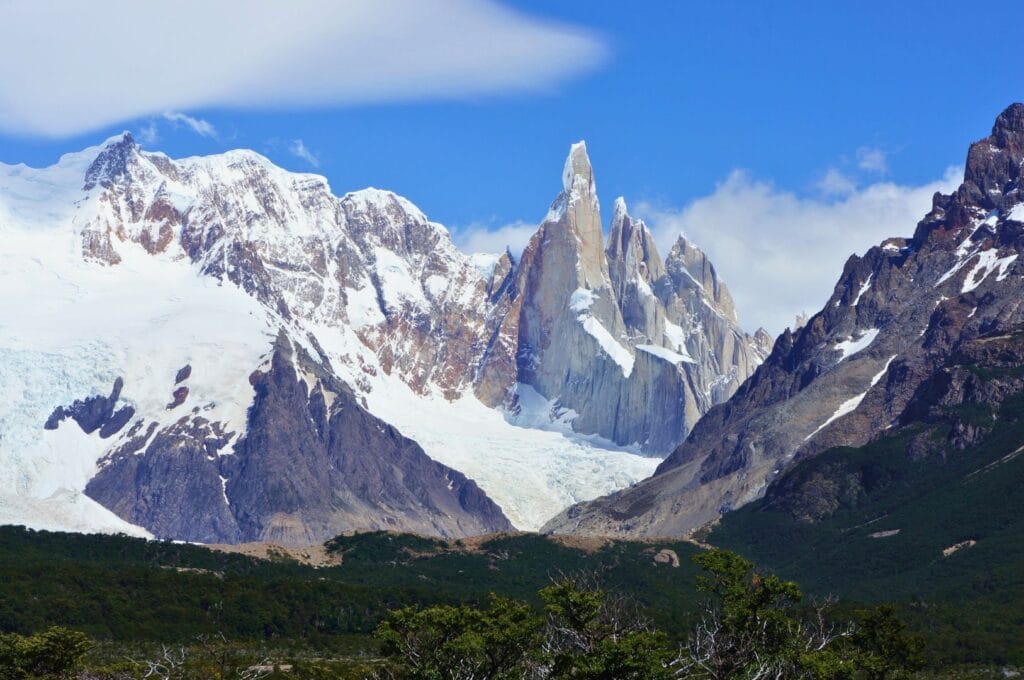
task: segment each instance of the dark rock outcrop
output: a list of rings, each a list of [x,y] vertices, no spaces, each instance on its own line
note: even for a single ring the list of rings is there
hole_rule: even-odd
[[[113,424],[105,430],[106,434],[100,433],[104,438],[117,431],[131,417],[131,413],[125,416],[126,409],[119,410],[115,420],[114,408],[117,403],[123,388],[123,379],[119,377],[115,381],[109,396],[96,395],[75,401],[69,406],[58,406],[51,414],[44,425],[45,429],[53,430],[58,428],[59,424],[66,418],[70,418],[75,421],[82,430],[88,434],[104,427],[113,420]]]
[[[244,435],[238,437],[200,416],[184,416],[171,426],[133,438],[102,460],[100,472],[89,482],[85,493],[130,522],[145,527],[157,536],[200,542],[238,542],[263,540],[290,545],[309,545],[348,531],[387,529],[455,538],[513,528],[500,509],[469,478],[430,459],[417,444],[364,410],[353,393],[319,363],[281,334],[268,370],[255,372],[251,379],[256,393]]]

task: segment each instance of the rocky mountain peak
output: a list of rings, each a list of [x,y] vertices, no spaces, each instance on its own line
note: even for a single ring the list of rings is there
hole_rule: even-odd
[[[976,207],[986,210],[1003,210],[1020,201],[1019,181],[1024,154],[1024,104],[1017,103],[1010,106],[998,116],[993,126],[991,135],[971,145],[967,157],[963,184],[954,196],[956,200],[952,205],[940,205],[954,216],[965,208]]]
[[[102,149],[86,172],[84,190],[90,190],[98,184],[109,188],[117,178],[127,175],[133,162],[140,150],[131,133],[126,131],[120,136],[111,138],[103,145]]]
[[[859,447],[876,438],[897,436],[915,400],[938,393],[935,385],[950,385],[945,367],[969,342],[1007,339],[1024,320],[1021,234],[1024,216],[1020,179],[1024,150],[1024,106],[1015,103],[1000,114],[989,136],[970,145],[963,184],[950,195],[938,194],[912,240],[891,237],[862,255],[850,257],[826,306],[806,320],[803,316],[777,339],[768,357],[726,403],[706,412],[683,443],[661,465],[653,477],[614,495],[571,509],[546,526],[548,530],[608,534],[674,535],[688,531],[756,498],[793,463],[839,447]],[[682,239],[672,248],[667,267],[674,280],[711,293],[717,275],[703,254]],[[971,437],[972,421],[954,426],[952,438]],[[917,446],[931,447],[934,443],[922,440]],[[764,337],[753,340],[764,348]]]
[[[624,198],[620,197],[615,201],[608,243],[606,250],[612,282],[620,301],[623,299],[625,283],[632,279],[637,279],[650,287],[665,274],[665,268],[654,242],[653,237],[642,220],[631,218]]]
[[[677,291],[696,289],[718,312],[734,323],[737,321],[734,302],[726,285],[719,277],[714,266],[703,250],[690,242],[684,235],[680,235],[670,251],[666,261],[666,268]]]
[[[1004,110],[997,118],[993,127],[992,136],[1004,146],[1006,146],[1010,138],[1015,137],[1019,138],[1024,137],[1024,103],[1013,103]]]
[[[571,145],[569,154],[566,160],[562,175],[563,191],[567,193],[580,192],[585,192],[596,196],[596,186],[594,179],[592,166],[588,155],[585,141],[582,140]]]

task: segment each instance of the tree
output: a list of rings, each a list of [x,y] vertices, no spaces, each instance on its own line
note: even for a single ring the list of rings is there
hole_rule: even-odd
[[[0,680],[20,680],[31,677],[60,679],[71,678],[80,667],[83,659],[91,644],[87,636],[80,632],[61,627],[51,627],[28,637],[11,634],[0,634]]]
[[[543,678],[578,678],[590,680],[654,680],[671,677],[667,666],[675,654],[665,635],[655,630],[630,601],[618,596],[611,596],[586,574],[561,578],[540,592],[548,616],[540,664],[533,675]]]
[[[910,677],[911,673],[924,667],[923,640],[909,632],[905,623],[898,618],[895,607],[889,603],[874,608],[858,612],[858,625],[852,640],[855,647],[860,654],[864,677],[873,680]]]
[[[751,562],[727,551],[712,550],[693,557],[706,573],[698,579],[698,588],[712,596],[701,622],[691,636],[686,651],[677,661],[678,677],[739,680],[795,679],[834,680],[854,679],[881,680],[904,677],[921,665],[921,642],[908,633],[891,606],[863,612],[858,623],[839,623],[831,619],[831,602],[803,604],[803,596],[797,584],[755,571]]]
[[[448,605],[392,611],[376,631],[385,652],[395,663],[390,676],[412,680],[496,680],[526,678],[533,680],[665,680],[676,677],[697,680],[895,680],[920,667],[921,642],[909,634],[891,606],[862,612],[857,622],[837,621],[831,601],[805,603],[798,585],[775,576],[758,573],[750,562],[728,551],[711,550],[693,558],[704,570],[697,587],[710,596],[702,619],[682,649],[674,647],[663,632],[656,631],[629,600],[604,590],[591,575],[561,577],[538,593],[544,604],[544,618],[535,615],[528,604],[492,595],[487,609]]]
[[[521,678],[529,654],[539,646],[542,622],[525,603],[492,595],[487,609],[481,610],[465,606],[436,606],[422,609],[406,608],[391,612],[376,630],[384,653],[400,662],[393,675],[412,680],[493,680]]]

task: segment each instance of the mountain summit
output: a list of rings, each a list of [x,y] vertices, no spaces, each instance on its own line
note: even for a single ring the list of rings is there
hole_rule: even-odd
[[[857,447],[895,432],[916,418],[914,404],[932,401],[955,384],[946,367],[963,364],[962,353],[976,355],[986,339],[1015,338],[1024,321],[1024,270],[1019,255],[1024,249],[1024,188],[1020,185],[1024,151],[1024,106],[1015,103],[999,115],[989,136],[969,146],[963,184],[950,195],[935,194],[931,211],[920,221],[912,238],[889,238],[862,256],[850,256],[826,306],[795,331],[787,330],[777,339],[769,357],[725,404],[711,409],[650,479],[621,492],[571,508],[547,525],[548,531],[655,536],[686,533],[762,495],[769,484],[794,463],[838,446]],[[969,419],[953,424],[950,437],[982,437],[977,424]],[[971,394],[954,390],[942,398],[951,406],[972,400]],[[918,453],[929,448],[927,440],[911,444]]]
[[[251,150],[177,160],[143,150],[127,133],[43,169],[0,165],[0,231],[3,237],[0,349],[4,392],[26,395],[0,411],[0,456],[14,471],[0,488],[0,519],[43,527],[106,529],[203,542],[269,540],[300,545],[354,529],[391,529],[456,537],[517,527],[532,529],[575,500],[613,491],[652,472],[659,455],[676,447],[699,416],[739,384],[761,358],[756,340],[741,332],[716,283],[686,250],[660,260],[646,227],[617,205],[612,243],[606,250],[594,174],[583,142],[571,146],[559,194],[519,262],[506,252],[487,269],[455,247],[446,229],[396,193],[370,188],[336,197],[322,176],[286,172]]]

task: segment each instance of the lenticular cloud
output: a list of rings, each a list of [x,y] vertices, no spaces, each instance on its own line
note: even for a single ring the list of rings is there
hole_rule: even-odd
[[[203,2],[199,0],[141,3],[119,0],[98,4],[67,1],[0,4],[0,41],[14,58],[0,61],[0,131],[58,136],[84,132],[129,119],[170,111],[214,107],[275,109],[492,94],[544,88],[598,64],[605,50],[598,36],[574,27],[543,21],[486,0],[356,0],[340,3],[329,0]]]

